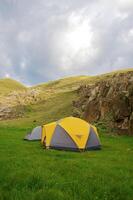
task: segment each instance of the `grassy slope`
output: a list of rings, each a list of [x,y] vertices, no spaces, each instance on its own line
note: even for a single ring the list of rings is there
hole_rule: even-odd
[[[72,112],[72,99],[75,99],[76,93],[77,92],[73,92],[69,91],[71,92],[65,92],[60,94],[54,95],[51,97],[50,97],[45,101],[43,101],[35,105],[31,105],[26,107],[25,114],[24,118],[20,119],[16,119],[3,121],[0,122],[0,125],[4,127],[8,126],[9,127],[24,127],[28,129],[30,129],[38,125],[50,122],[61,118],[66,116],[70,116]]]
[[[1,79],[0,82],[0,95],[3,95],[8,94],[8,93],[13,91],[14,89],[15,91],[25,89],[25,86],[24,86],[20,83],[14,80],[7,78],[3,79]]]
[[[94,151],[81,153],[77,153],[51,150],[44,150],[39,142],[27,142],[22,140],[26,132],[36,125],[49,122],[67,116],[71,115],[72,105],[72,99],[76,99],[76,92],[73,91],[78,85],[90,78],[83,78],[79,77],[75,82],[75,78],[72,78],[60,81],[56,81],[49,84],[44,84],[37,86],[45,93],[42,93],[46,99],[38,104],[27,106],[25,116],[23,119],[11,120],[0,122],[0,200],[18,200],[39,199],[37,200],[46,199],[58,199],[75,200],[79,199],[96,200],[132,200],[133,196],[132,187],[133,189],[133,141],[132,137],[121,136],[122,137],[105,134],[107,130],[103,127],[99,127],[100,136],[103,147],[101,151]]]
[[[75,76],[77,77],[72,77],[60,79],[55,81],[51,81],[47,83],[40,84],[34,87],[34,88],[38,87],[37,88],[39,87],[45,89],[49,89],[53,88],[57,90],[57,89],[61,89],[64,88],[68,90],[69,88],[69,90],[75,88],[76,86],[76,89],[78,85],[82,83],[82,80],[84,83],[84,80],[89,78],[89,76]]]

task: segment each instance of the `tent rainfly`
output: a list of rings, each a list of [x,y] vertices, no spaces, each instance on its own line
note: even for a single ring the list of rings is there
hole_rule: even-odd
[[[37,126],[39,127],[34,128],[31,133],[27,134],[29,135],[26,135],[24,139],[27,140],[33,141],[34,140],[41,140],[42,131],[42,127],[41,126]]]
[[[74,151],[95,150],[100,149],[101,147],[100,141],[96,127],[92,125],[81,119],[73,117],[66,117],[66,118],[59,120],[60,121],[50,123],[42,126],[42,134],[41,141],[42,143],[45,147],[47,149],[51,148],[54,149],[71,150]]]

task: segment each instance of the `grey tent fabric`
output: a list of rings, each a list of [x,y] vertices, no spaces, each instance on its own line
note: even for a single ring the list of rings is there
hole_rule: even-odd
[[[34,128],[30,134],[26,135],[24,139],[27,140],[41,140],[42,128],[43,127],[39,126],[35,128]]]
[[[76,150],[78,149],[75,143],[72,139],[68,134],[61,126],[57,125],[54,132],[50,145],[51,149],[53,147],[59,149],[71,149]]]
[[[92,127],[90,127],[90,132],[89,137],[86,144],[86,149],[100,149],[101,147],[100,142],[97,136]]]

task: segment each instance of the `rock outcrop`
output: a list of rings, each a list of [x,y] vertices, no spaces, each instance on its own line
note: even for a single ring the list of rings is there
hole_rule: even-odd
[[[0,120],[12,119],[17,118],[23,117],[25,113],[25,109],[26,110],[28,105],[35,104],[41,100],[40,93],[41,92],[37,89],[28,89],[24,91],[15,91],[11,92],[6,96],[0,99]]]
[[[95,122],[99,120],[102,120],[108,123],[108,125],[112,128],[117,129],[117,132],[126,134],[130,134],[133,135],[133,71],[127,71],[129,72],[121,73],[117,73],[109,76],[100,80],[95,81],[95,83],[94,83],[83,85],[77,90],[79,98],[78,100],[73,102],[74,110],[74,115],[77,116],[81,117],[90,122]]]

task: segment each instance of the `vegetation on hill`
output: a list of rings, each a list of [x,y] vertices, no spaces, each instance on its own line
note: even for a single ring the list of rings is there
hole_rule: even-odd
[[[87,78],[88,80],[89,76],[75,76],[77,77],[73,77],[63,78],[55,81],[51,81],[47,83],[43,83],[33,87],[34,88],[39,88],[45,90],[43,89],[47,90],[50,89],[48,90],[52,89],[61,91],[62,90],[66,90],[68,91],[77,89],[79,85],[84,83]]]
[[[4,95],[9,93],[15,90],[17,91],[27,88],[25,86],[18,82],[9,78],[4,78],[6,79],[0,79],[0,95]]]
[[[43,84],[29,88],[25,90],[20,90],[18,91],[14,90],[7,95],[2,98],[0,98],[0,119],[3,120],[16,119],[22,117],[31,121],[38,121],[38,123],[44,121],[53,120],[48,118],[48,116],[52,116],[52,118],[54,118],[58,119],[58,114],[58,109],[65,113],[65,116],[69,113],[70,116],[72,113],[72,102],[76,97],[75,98],[77,88],[82,84],[85,78],[85,76],[78,76],[80,77],[75,77],[67,78],[52,82]],[[68,105],[67,113],[66,111],[66,105]],[[53,113],[57,113],[57,114],[53,115],[50,115]]]
[[[65,78],[56,81],[52,81],[28,88],[23,88],[25,87],[16,83],[18,82],[12,81],[9,79],[4,80],[4,82],[9,81],[16,84],[15,86],[13,90],[13,84],[9,84],[12,86],[12,90],[6,94],[3,98],[0,98],[0,120],[10,120],[12,124],[12,119],[17,119],[18,122],[22,117],[31,123],[32,121],[40,123],[44,121],[48,122],[61,117],[60,114],[58,117],[58,109],[63,111],[66,117],[69,113],[69,115],[75,115],[75,108],[74,110],[72,102],[76,102],[80,96],[79,92],[79,88],[83,88],[87,86],[93,89],[93,100],[96,93],[95,89],[95,85],[101,85],[107,82],[114,79],[115,76],[117,80],[113,86],[113,80],[111,85],[116,88],[117,83],[123,79],[119,80],[119,76],[120,78],[122,73],[126,78],[127,74],[132,74],[133,70],[124,70],[110,73],[97,76],[81,76]],[[79,106],[78,113],[85,109],[84,103],[85,105],[88,99],[87,95],[91,95],[86,89],[84,94],[81,90],[81,102]],[[94,114],[98,112],[93,111],[88,115]],[[68,109],[64,106],[67,105]],[[94,105],[90,107],[95,107]],[[52,113],[57,113],[53,115]],[[100,90],[99,88],[98,94]],[[101,95],[104,93],[103,91]],[[99,102],[102,100],[98,100]],[[18,87],[16,85],[20,85],[18,86]],[[97,110],[98,111],[98,107]]]

